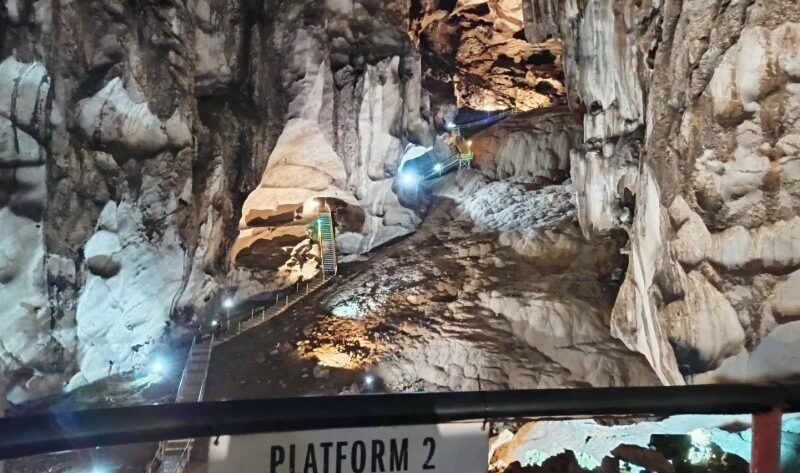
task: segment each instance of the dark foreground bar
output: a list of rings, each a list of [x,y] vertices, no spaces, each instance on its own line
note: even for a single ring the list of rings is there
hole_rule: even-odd
[[[764,413],[776,409],[785,412],[800,411],[800,384],[783,386],[733,385],[713,385],[668,387],[535,390],[310,397],[228,401],[131,407],[65,412],[32,416],[0,419],[0,459],[91,447],[220,435],[335,428],[438,423],[463,420],[526,417],[567,417],[613,415],[737,414]]]

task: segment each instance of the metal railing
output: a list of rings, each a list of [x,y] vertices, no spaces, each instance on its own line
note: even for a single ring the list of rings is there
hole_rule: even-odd
[[[261,318],[261,321],[266,321],[266,313],[271,309],[275,309],[280,313],[287,309],[300,300],[304,296],[310,294],[312,285],[322,282],[317,288],[332,279],[334,276],[325,274],[322,270],[310,280],[300,281],[285,289],[280,291],[275,294],[275,301],[255,306],[249,309],[229,314],[225,314],[217,324],[204,329],[204,333],[213,334],[218,337],[224,334],[236,334],[241,333],[242,324],[253,319]],[[300,295],[294,301],[290,298]]]
[[[182,399],[183,395],[182,391],[186,388],[188,380],[190,376],[190,365],[192,364],[198,340],[202,341],[202,336],[197,336],[192,339],[192,343],[189,350],[187,358],[178,387],[176,395],[176,403],[187,402]],[[206,385],[210,362],[211,350],[213,346],[214,337],[212,333],[209,342],[209,348],[203,361],[205,366],[201,378],[197,398],[190,402],[200,402],[203,398]],[[146,465],[146,473],[155,473],[159,471],[163,471],[163,463],[165,448],[168,442],[166,441],[161,441],[153,459]],[[176,471],[180,471],[182,466],[188,463],[189,458],[194,442],[194,438],[187,439],[186,444],[178,459],[178,466]],[[163,472],[166,473],[175,473],[173,472]],[[155,465],[159,465],[158,469]]]
[[[800,412],[800,385],[697,385],[670,387],[563,389],[308,397],[239,400],[129,407],[52,413],[0,419],[0,459],[92,447],[176,439],[269,432],[358,427],[423,424],[473,420],[536,418],[561,419],[588,416],[641,416],[645,415],[666,416],[681,414],[766,414],[777,411]]]
[[[441,167],[435,167],[425,174],[423,178],[425,180],[429,180],[440,177],[456,166],[460,169],[463,167],[468,167],[470,164],[474,155],[472,151],[467,152],[462,154],[461,153],[452,155]]]

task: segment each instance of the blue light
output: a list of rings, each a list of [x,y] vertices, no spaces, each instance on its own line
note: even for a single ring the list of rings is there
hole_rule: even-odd
[[[446,129],[453,129],[455,128],[455,124],[451,122],[447,122],[445,125]]]
[[[155,375],[160,376],[164,374],[166,370],[166,367],[164,363],[161,359],[157,359],[151,364],[150,369],[151,373]]]
[[[416,185],[418,181],[418,176],[413,173],[409,172],[403,172],[400,176],[401,184],[407,187],[411,187]]]
[[[443,168],[443,167],[441,163],[437,163],[433,168],[435,172],[441,172]]]

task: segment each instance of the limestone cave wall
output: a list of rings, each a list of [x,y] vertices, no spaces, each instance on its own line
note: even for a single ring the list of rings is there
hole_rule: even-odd
[[[555,182],[570,190],[583,237],[596,242],[627,232],[628,267],[609,320],[611,335],[645,357],[663,384],[793,376],[797,370],[800,305],[795,293],[800,280],[800,170],[800,7],[794,0],[503,0],[442,2],[402,0],[251,1],[119,2],[100,0],[67,3],[6,0],[0,7],[0,299],[0,380],[7,398],[16,402],[77,386],[145,363],[149,354],[217,310],[222,295],[244,298],[289,284],[316,271],[315,249],[306,238],[302,210],[313,199],[328,201],[338,216],[340,251],[350,258],[414,231],[425,213],[426,197],[398,186],[394,174],[407,145],[442,147],[441,128],[456,115],[452,103],[476,110],[550,108],[546,112],[518,116],[475,134],[476,165],[487,179],[521,180],[531,188]]]
[[[631,235],[628,272],[612,314],[612,332],[631,348],[644,353],[664,383],[677,384],[685,381],[756,380],[790,376],[796,372],[797,343],[796,298],[790,295],[798,268],[797,201],[798,116],[798,35],[800,6],[794,1],[691,1],[525,0],[526,38],[534,43],[552,35],[563,38],[566,83],[571,108],[585,110],[583,146],[572,151],[571,162],[580,221],[587,238],[621,227]]]
[[[419,59],[406,33],[408,5],[402,1],[309,2],[192,0],[188,2],[42,2],[9,0],[0,5],[0,243],[0,319],[5,327],[0,337],[0,384],[9,401],[17,402],[85,384],[112,373],[143,366],[153,350],[179,336],[217,310],[223,294],[241,298],[288,284],[314,269],[302,266],[314,258],[308,247],[285,255],[289,264],[277,269],[233,263],[230,251],[241,232],[248,231],[248,214],[272,185],[285,197],[294,187],[299,193],[341,198],[362,211],[366,223],[351,232],[352,252],[358,252],[414,228],[418,214],[400,203],[392,189],[391,167],[382,164],[398,158],[406,142],[430,144],[430,109],[419,79]],[[296,159],[281,153],[286,143],[309,145]],[[292,135],[298,124],[317,126],[308,136]],[[322,169],[314,177],[296,173],[297,165]]]

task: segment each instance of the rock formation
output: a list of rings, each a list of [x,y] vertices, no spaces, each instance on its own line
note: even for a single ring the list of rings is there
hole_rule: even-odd
[[[474,162],[484,175],[492,179],[509,179],[520,182],[531,181],[538,179],[547,182],[562,183],[570,174],[570,151],[579,147],[582,141],[582,129],[580,125],[580,115],[572,113],[567,110],[555,110],[549,109],[546,111],[512,116],[497,124],[478,131],[470,137],[475,158]]]
[[[516,0],[470,0],[450,1],[416,0],[412,5],[410,31],[423,56],[426,84],[434,93],[455,98],[458,106],[481,110],[499,110],[514,108],[525,111],[546,107],[562,102],[565,94],[561,57],[563,53],[561,40],[552,36],[535,41],[526,41],[524,37],[523,2]]]
[[[554,34],[564,40],[566,85],[572,109],[585,108],[583,147],[572,151],[572,175],[578,194],[579,217],[586,236],[606,233],[614,228],[626,228],[631,237],[629,269],[612,317],[613,332],[630,347],[644,353],[665,383],[683,383],[685,376],[725,367],[717,374],[707,373],[702,379],[764,379],[768,370],[748,367],[749,352],[756,356],[762,339],[766,342],[772,332],[792,334],[792,319],[775,315],[779,289],[797,267],[798,253],[795,243],[796,193],[792,162],[797,149],[790,144],[797,131],[797,72],[798,6],[792,2],[723,2],[711,0],[684,2],[682,6],[668,2],[554,2],[547,0],[525,0],[526,38],[534,43]]]
[[[223,294],[240,299],[279,288],[316,272],[316,252],[300,231],[269,221],[276,208],[293,210],[315,196],[334,200],[342,214],[353,215],[351,225],[341,228],[343,249],[355,255],[414,229],[424,202],[398,196],[392,182],[396,164],[406,143],[433,144],[430,104],[422,87],[419,58],[407,34],[406,3],[332,2],[317,5],[270,1],[260,3],[199,0],[137,6],[102,0],[67,4],[13,1],[0,5],[0,216],[4,230],[0,250],[0,317],[7,329],[0,338],[2,392],[14,403],[81,385],[114,373],[144,367],[153,351],[217,311]],[[263,248],[264,240],[275,240],[273,247]]]
[[[234,260],[258,268],[277,268],[285,257],[274,257],[275,267],[256,258],[245,259],[244,255],[290,247],[306,239],[305,221],[296,222],[294,214],[312,216],[316,207],[327,204],[333,208],[339,222],[340,248],[345,255],[362,253],[412,231],[420,221],[415,211],[401,205],[394,179],[405,143],[412,138],[428,144],[433,142],[433,134],[420,115],[422,100],[418,57],[404,56],[401,70],[401,56],[387,58],[358,74],[351,69],[341,69],[334,74],[320,47],[310,37],[301,35],[299,50],[291,55],[302,59],[299,73],[303,78],[292,86],[296,95],[289,105],[288,121],[278,139],[260,183],[244,202],[240,238],[234,249]],[[315,58],[309,51],[319,51]],[[283,245],[275,242],[283,237]]]
[[[795,0],[396,0],[118,2],[113,0],[61,2],[9,0],[0,4],[0,318],[0,406],[71,390],[115,374],[143,369],[156,351],[188,337],[219,312],[221,299],[260,300],[319,271],[320,250],[308,233],[320,205],[333,211],[339,253],[353,272],[315,295],[314,306],[298,306],[276,346],[243,346],[264,362],[272,352],[315,364],[314,379],[333,367],[369,371],[390,391],[644,385],[787,379],[800,374],[800,4]],[[596,462],[636,452],[651,424],[609,426],[579,419],[568,424],[541,422],[502,434],[493,453],[499,471],[515,461],[525,466],[568,449]],[[397,180],[401,165],[423,172],[469,140],[472,167],[415,187]],[[720,442],[737,442],[712,419],[707,426]],[[243,362],[232,380],[262,368]],[[262,396],[261,385],[236,386],[242,392]],[[403,164],[405,149],[420,153]]]
[[[794,0],[687,1],[525,0],[258,2],[196,0],[132,6],[107,0],[58,4],[17,0],[0,5],[0,223],[0,318],[8,328],[0,338],[0,364],[4,394],[14,402],[80,386],[113,373],[142,367],[156,348],[188,332],[217,311],[223,294],[240,301],[281,288],[315,274],[320,253],[306,232],[316,205],[328,205],[335,215],[340,253],[349,261],[423,227],[456,254],[461,240],[471,241],[463,263],[473,317],[496,316],[521,351],[535,349],[564,370],[542,386],[585,377],[592,385],[653,381],[639,354],[662,384],[786,377],[797,373],[800,263],[800,195],[797,165],[800,142],[800,9]],[[432,193],[403,187],[395,180],[405,147],[434,147],[425,164],[448,151],[447,122],[497,108],[516,112],[471,136],[476,169],[443,179]],[[431,387],[472,386],[422,349],[415,355],[399,355],[387,373],[406,381],[411,360],[429,360]],[[480,274],[514,266],[494,255],[541,265],[526,287],[507,291],[481,279]],[[575,300],[538,279],[570,278],[584,281],[590,293]],[[497,386],[515,385],[511,356],[492,353]],[[587,311],[586,332],[573,325],[575,312]],[[636,366],[634,375],[623,375],[618,364]],[[456,331],[430,344],[456,341]],[[405,262],[427,268],[425,260],[410,258]],[[585,353],[565,348],[578,341]],[[439,321],[462,314],[454,308]]]

